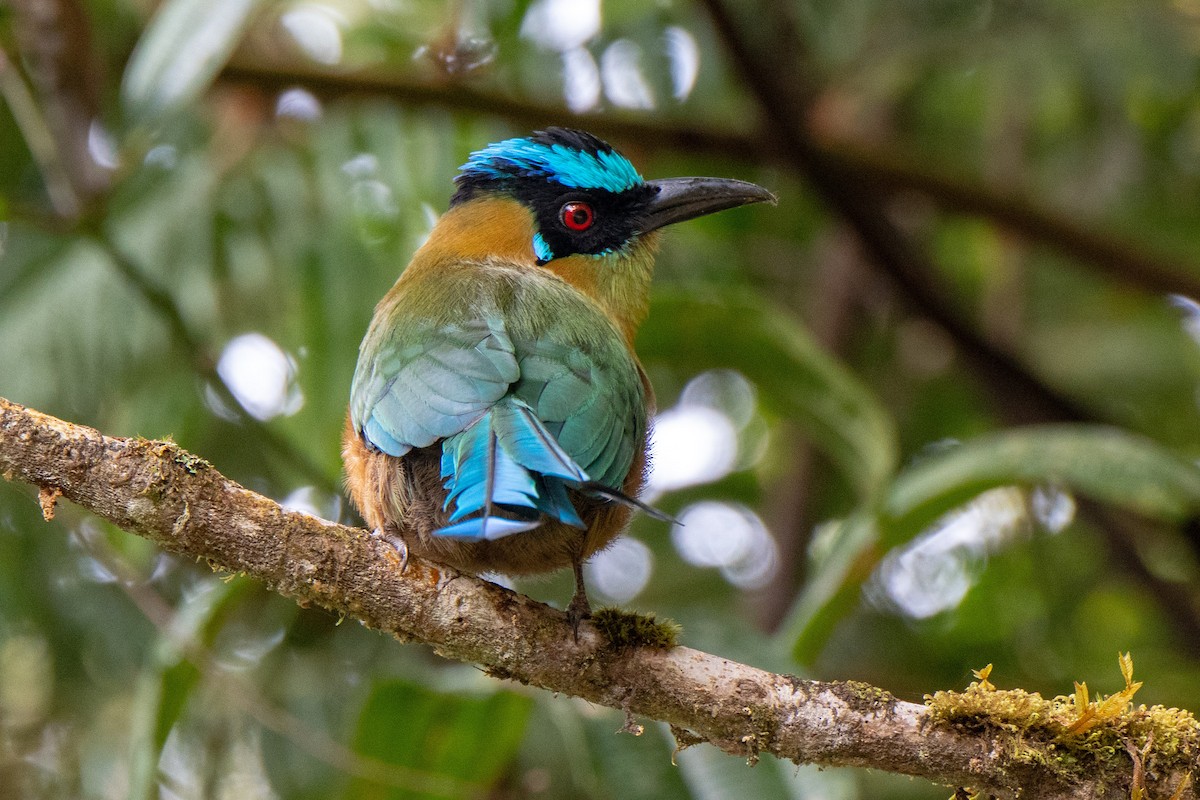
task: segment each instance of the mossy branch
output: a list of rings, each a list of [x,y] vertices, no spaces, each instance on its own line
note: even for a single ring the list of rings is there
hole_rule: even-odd
[[[1172,797],[1197,760],[1192,739],[1176,739],[1172,760],[1148,758],[1157,743],[1137,740],[1138,726],[1122,728],[1130,745],[1128,770],[1121,771],[1119,757],[1070,747],[1069,737],[1051,738],[1034,728],[990,718],[986,707],[966,709],[943,693],[931,706],[901,701],[882,689],[853,682],[817,682],[769,672],[685,647],[638,646],[638,636],[613,644],[597,628],[585,623],[576,642],[562,613],[509,590],[414,557],[403,574],[393,545],[367,532],[291,511],[223,477],[212,465],[171,442],[117,438],[28,409],[0,398],[0,475],[38,487],[43,513],[49,519],[60,496],[173,552],[259,580],[283,595],[341,612],[403,641],[426,643],[443,657],[481,665],[489,674],[671,724],[682,747],[704,742],[754,761],[762,754],[817,765],[871,767],[1010,798],[1128,798],[1134,787],[1154,797]],[[1115,723],[1108,718],[1087,731],[1092,739]],[[1074,760],[1072,770],[1060,768],[1065,752]],[[1133,786],[1135,768],[1145,786]],[[1189,787],[1176,796],[1195,797]]]

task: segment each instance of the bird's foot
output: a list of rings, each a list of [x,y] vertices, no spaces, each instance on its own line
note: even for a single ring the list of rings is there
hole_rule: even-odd
[[[392,546],[395,550],[399,560],[400,574],[403,575],[406,571],[408,562],[409,554],[407,543],[401,536],[388,533],[383,529],[377,528],[372,531],[372,535],[382,539]]]
[[[575,642],[579,642],[579,624],[586,619],[590,619],[592,615],[590,605],[585,591],[579,586],[566,610],[567,620],[572,629]]]

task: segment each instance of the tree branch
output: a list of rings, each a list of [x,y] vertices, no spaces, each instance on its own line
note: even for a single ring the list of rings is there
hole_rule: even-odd
[[[1096,771],[1096,776],[1069,780],[1052,769],[1051,742],[1022,741],[1019,749],[1003,728],[968,729],[935,720],[927,706],[901,701],[885,691],[859,683],[817,682],[769,672],[684,647],[614,649],[594,627],[585,624],[576,643],[563,613],[506,589],[414,557],[402,575],[396,549],[384,538],[291,511],[224,478],[214,467],[171,442],[117,438],[28,409],[0,398],[0,475],[39,487],[43,510],[50,517],[59,495],[173,552],[206,561],[216,569],[245,573],[284,595],[347,614],[402,641],[426,642],[444,657],[480,665],[490,674],[672,724],[681,745],[705,742],[753,761],[763,752],[799,763],[877,768],[955,786],[966,785],[1007,798],[1128,797],[1128,778]],[[1045,747],[1040,760],[1029,756],[1031,747]]]
[[[829,160],[878,190],[891,194],[905,192],[925,196],[947,213],[979,216],[1034,243],[1050,247],[1117,283],[1144,291],[1200,296],[1200,267],[1191,256],[1173,255],[1147,242],[1136,242],[1099,232],[1094,221],[1090,228],[1040,207],[1024,198],[953,178],[934,170],[922,169],[888,154],[841,141],[822,140],[814,144]]]

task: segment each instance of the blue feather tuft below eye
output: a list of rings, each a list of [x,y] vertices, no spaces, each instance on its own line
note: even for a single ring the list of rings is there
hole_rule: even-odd
[[[546,263],[554,259],[554,254],[540,232],[533,236],[533,246],[538,265]]]

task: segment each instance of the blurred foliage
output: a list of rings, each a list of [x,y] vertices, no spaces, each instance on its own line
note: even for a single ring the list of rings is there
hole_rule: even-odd
[[[545,123],[599,128],[649,176],[704,174],[744,177],[779,191],[780,206],[724,213],[673,229],[659,259],[655,299],[639,345],[663,410],[714,411],[738,444],[725,469],[662,487],[655,503],[677,516],[716,500],[741,530],[688,525],[701,536],[639,518],[631,552],[650,579],[621,597],[594,578],[596,596],[681,621],[684,643],[771,669],[874,682],[910,699],[970,681],[970,668],[995,662],[997,681],[1055,695],[1086,679],[1107,693],[1114,652],[1134,652],[1146,701],[1200,709],[1200,545],[1199,304],[1186,296],[1200,279],[1200,3],[1117,0],[779,0],[806,65],[805,120],[814,139],[836,151],[873,153],[908,176],[908,187],[859,187],[886,200],[884,221],[913,245],[947,312],[1017,366],[1020,382],[981,368],[978,345],[937,324],[831,211],[762,119],[707,2],[607,0],[164,0],[17,0],[0,7],[0,395],[115,435],[170,436],[245,485],[315,514],[355,521],[340,494],[339,437],[358,343],[373,309],[447,202],[456,168],[473,148]],[[269,594],[255,584],[173,558],[72,508],[45,524],[31,489],[0,483],[0,784],[9,796],[57,798],[944,797],[945,791],[884,775],[745,763],[702,746],[676,754],[670,732],[655,723],[639,739],[621,732],[621,714],[514,686]],[[1079,228],[1116,255],[1098,266],[1057,234]],[[569,575],[518,587],[557,603],[569,597]],[[1070,418],[1044,412],[1042,389],[1070,401]],[[945,186],[989,202],[958,208]],[[1167,266],[1148,282],[1141,257]]]

